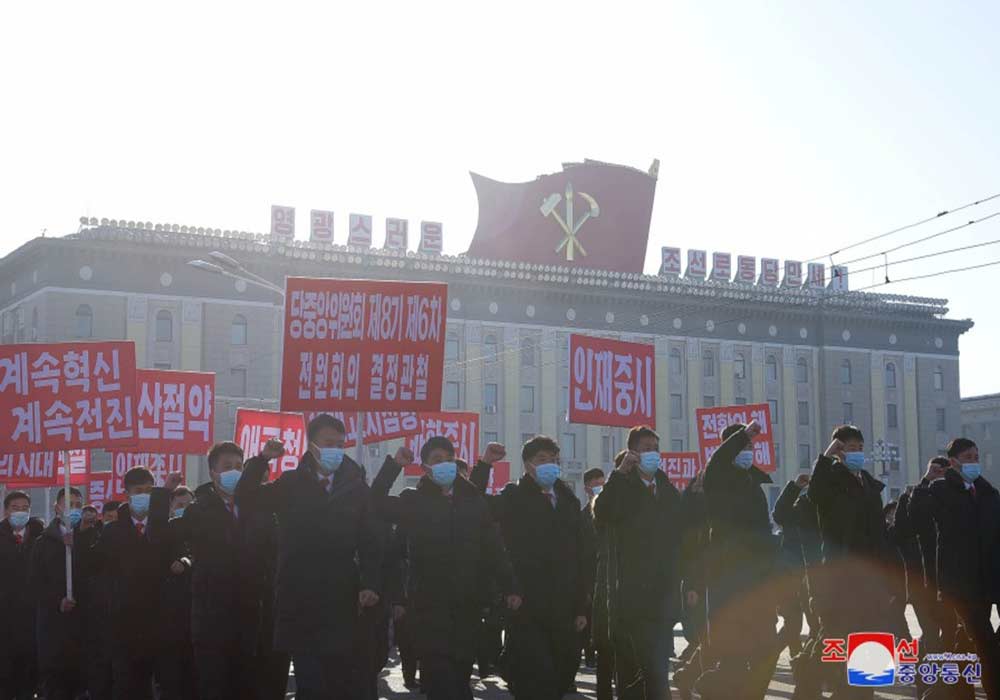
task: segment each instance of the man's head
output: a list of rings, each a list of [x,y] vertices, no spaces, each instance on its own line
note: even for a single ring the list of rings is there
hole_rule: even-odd
[[[108,501],[104,503],[102,510],[102,519],[105,525],[117,521],[118,509],[121,504],[117,501]]]
[[[560,457],[559,447],[553,439],[543,435],[538,435],[527,441],[522,448],[522,460],[526,472],[544,488],[550,488],[553,482],[552,473],[558,478],[559,474],[558,468],[552,469],[551,465],[558,466]],[[538,467],[545,465],[543,473],[539,474]]]
[[[342,421],[327,413],[322,413],[315,416],[309,423],[307,430],[308,441],[317,448],[344,448],[346,440],[346,429]]]
[[[25,526],[30,516],[31,502],[30,496],[26,492],[20,491],[11,491],[5,495],[3,503],[4,507],[4,519],[10,520],[15,529],[20,529]]]
[[[422,445],[420,453],[421,464],[426,477],[446,491],[451,489],[457,474],[458,468],[455,458],[454,446],[448,438],[441,436],[433,436]]]
[[[633,427],[628,433],[627,442],[628,449],[632,451],[640,454],[648,452],[654,452],[659,453],[659,438],[656,432],[647,425]]]
[[[194,500],[194,494],[187,486],[179,486],[171,493],[170,510],[173,517],[179,517]]]
[[[76,511],[82,516],[83,499],[82,494],[76,487],[70,487],[69,494],[69,511]],[[61,516],[66,509],[66,492],[65,488],[61,488],[57,493],[55,509],[57,515]]]
[[[95,526],[99,521],[99,515],[97,509],[90,505],[83,507],[82,511],[81,530],[86,530]]]
[[[231,440],[214,444],[208,454],[209,475],[217,494],[225,498],[232,496],[244,467],[243,461],[244,455],[242,448]]]
[[[840,441],[843,444],[844,452],[864,452],[864,435],[858,427],[851,425],[841,425],[834,430],[832,434],[832,439]]]
[[[977,464],[979,461],[979,453],[978,448],[975,442],[967,438],[956,438],[949,443],[947,450],[947,456],[951,465],[959,470],[962,464]]]
[[[744,426],[738,423],[734,423],[727,426],[723,431],[721,436],[723,443],[727,440],[733,435],[742,429]]]
[[[598,468],[591,468],[584,473],[584,483],[585,491],[591,498],[596,496],[603,488],[605,484],[605,475],[602,469]]]

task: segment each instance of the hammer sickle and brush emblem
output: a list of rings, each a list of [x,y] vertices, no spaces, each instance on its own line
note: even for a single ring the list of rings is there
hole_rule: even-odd
[[[578,220],[574,220],[574,198],[575,194],[571,183],[567,183],[565,191],[565,220],[555,208],[563,201],[563,196],[558,193],[554,193],[545,198],[540,208],[542,215],[546,217],[552,216],[558,223],[566,235],[555,249],[557,253],[566,247],[566,261],[573,261],[577,248],[582,255],[586,256],[587,252],[576,236],[585,222],[591,218],[597,218],[600,213],[599,205],[591,195],[580,191],[579,195],[591,207]]]

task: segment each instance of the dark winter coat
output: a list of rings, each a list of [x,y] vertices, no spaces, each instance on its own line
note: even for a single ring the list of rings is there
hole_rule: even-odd
[[[921,510],[920,506],[914,507],[915,488],[908,500],[905,515],[905,527],[916,539],[920,553],[920,566],[918,570],[918,576],[923,585],[931,591],[937,593],[937,555],[938,535],[937,524],[928,508]],[[925,479],[920,482],[920,486],[928,487],[930,483]],[[897,522],[899,519],[899,509],[897,509]]]
[[[248,460],[236,490],[236,502],[241,514],[257,519],[276,514],[278,521],[278,554],[276,580],[275,649],[292,653],[348,654],[354,644],[359,590],[379,591],[383,544],[371,505],[363,469],[346,456],[335,473],[329,494],[316,477],[318,466],[311,453],[307,453],[296,469],[283,474],[273,482],[261,484],[269,463],[262,456]]]
[[[902,568],[901,574],[903,578],[901,596],[902,601],[910,600],[917,587],[923,587],[923,564],[919,542],[911,525],[909,515],[909,503],[911,497],[909,493],[903,493],[898,500],[892,521],[887,527],[887,535],[890,545],[894,547],[899,554]]]
[[[923,482],[913,492],[910,511],[919,521],[930,517],[936,523],[938,532],[937,549],[937,580],[939,593],[946,600],[968,603],[996,600],[1000,590],[1000,558],[997,546],[1000,541],[1000,492],[982,476],[974,481],[975,495],[968,489],[962,476],[954,469],[947,469],[944,477],[929,484]]]
[[[450,497],[426,477],[421,479],[416,488],[405,489],[399,496],[389,496],[389,490],[403,468],[391,458],[387,458],[372,485],[373,504],[380,517],[399,526],[408,539],[407,624],[414,634],[418,654],[437,653],[471,661],[475,653],[483,607],[489,603],[490,582],[497,581],[503,593],[515,593],[509,560],[494,526],[484,496],[478,488],[461,478],[455,479]]]
[[[31,518],[25,527],[21,544],[17,543],[9,520],[0,521],[0,573],[0,616],[5,630],[0,635],[0,656],[10,655],[15,648],[32,649],[35,643],[35,611],[34,598],[29,582],[30,561],[34,545],[45,528],[41,520]]]

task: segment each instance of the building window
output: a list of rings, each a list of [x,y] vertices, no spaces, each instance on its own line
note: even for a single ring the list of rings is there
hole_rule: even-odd
[[[681,394],[670,394],[670,417],[673,419],[678,420],[683,418],[683,398]]]
[[[674,452],[684,452],[684,443],[683,439],[671,439],[671,450]]]
[[[940,432],[947,433],[946,413],[945,408],[936,408],[936,430]]]
[[[75,338],[82,339],[91,338],[93,334],[93,311],[89,305],[84,304],[77,307],[75,315]]]
[[[735,397],[734,400],[734,405],[747,405],[747,399],[744,397]]]
[[[889,403],[887,406],[887,428],[894,429],[898,428],[898,423],[897,408],[896,404]]]
[[[534,400],[534,386],[522,386],[520,394],[520,413],[534,413],[535,409]]]
[[[526,443],[535,437],[535,433],[521,433],[521,441],[522,445]]]
[[[853,416],[853,404],[846,401],[843,405],[843,423],[848,424],[853,424],[854,419]]]
[[[445,345],[445,354],[444,359],[447,361],[457,361],[459,358],[459,342],[457,337],[453,334],[448,334]]]
[[[896,369],[894,363],[886,363],[885,370],[885,382],[886,388],[896,388]]]
[[[746,363],[744,355],[740,353],[736,353],[734,360],[734,374],[736,379],[746,379]]]
[[[460,398],[460,386],[458,382],[450,381],[445,384],[444,402],[446,409],[454,410],[459,408]]]
[[[937,367],[934,372],[933,378],[934,390],[937,391],[943,391],[944,383],[944,375],[943,371],[941,367]]]
[[[155,336],[157,342],[172,342],[173,338],[173,319],[170,311],[163,309],[157,313],[155,321]]]
[[[247,332],[248,328],[247,319],[242,315],[236,315],[232,321],[231,330],[231,344],[234,345],[242,346],[247,344]]]
[[[521,339],[521,367],[535,367],[535,342],[533,337],[529,336],[526,336]]]
[[[798,426],[809,426],[809,409],[808,402],[802,401],[798,401]]]
[[[158,362],[153,364],[153,369],[160,370],[172,370],[172,363],[168,363]]]
[[[489,445],[491,443],[495,443],[499,441],[497,432],[487,431],[489,432],[484,432],[485,445]]]
[[[796,363],[796,382],[801,384],[808,383],[808,365],[806,359],[802,357],[799,357]]]
[[[248,395],[247,378],[247,368],[232,368],[230,373],[231,379],[231,385],[235,396],[244,397]]]
[[[487,413],[495,413],[497,409],[498,399],[498,385],[494,383],[486,383],[484,390],[484,408]]]
[[[498,357],[498,347],[497,336],[491,333],[484,336],[484,355],[487,360],[496,361]]]
[[[767,401],[769,406],[771,425],[776,427],[779,423],[778,412],[778,404],[777,400],[771,399]]]
[[[776,357],[773,355],[767,355],[765,366],[766,368],[766,379],[769,381],[777,381],[778,375],[778,369]]]
[[[573,433],[563,433],[560,444],[560,456],[569,460],[576,460],[576,435]]]
[[[799,468],[804,470],[811,469],[811,447],[807,444],[798,444],[799,456]]]
[[[703,397],[702,406],[708,408],[715,407],[715,397],[713,396],[707,395]]]
[[[602,438],[602,463],[612,463],[615,456],[615,450],[614,437],[609,435],[604,435]]]
[[[676,348],[670,350],[669,359],[670,374],[677,376],[681,375],[683,370],[682,361],[682,356],[680,350]]]
[[[844,385],[848,385],[852,384],[852,372],[851,361],[844,359],[840,366],[840,383]]]
[[[715,377],[715,368],[714,353],[709,350],[703,351],[703,377]]]

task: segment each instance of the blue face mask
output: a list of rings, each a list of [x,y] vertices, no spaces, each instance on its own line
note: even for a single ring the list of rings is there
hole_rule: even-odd
[[[172,513],[172,518],[179,518],[183,517],[184,514],[186,509],[182,507],[175,509]]]
[[[230,495],[234,494],[237,485],[242,475],[242,471],[240,470],[233,469],[222,472],[219,476],[219,487],[226,495]]]
[[[639,465],[642,472],[648,476],[649,475],[654,474],[660,465],[660,453],[653,451],[648,451],[640,454],[640,463]]]
[[[538,484],[545,490],[550,490],[559,478],[561,473],[561,469],[559,465],[554,463],[548,463],[535,466],[535,478]]]
[[[142,517],[148,514],[150,503],[150,494],[146,493],[141,494],[134,494],[129,497],[129,504],[131,513],[139,517]]]
[[[753,464],[753,457],[754,459],[753,451],[749,450],[744,450],[737,455],[734,461],[736,465],[743,469],[749,469]]]
[[[26,511],[16,511],[11,513],[9,520],[13,529],[18,530],[24,528],[27,524],[30,518],[30,513]]]
[[[79,525],[82,519],[82,509],[76,508],[71,508],[67,513],[69,521],[71,527],[75,528]]]
[[[848,469],[855,472],[863,469],[865,464],[865,456],[863,452],[858,451],[856,452],[846,452],[845,455],[844,462]]]
[[[319,464],[320,468],[324,473],[329,474],[333,473],[341,466],[344,456],[344,449],[336,447],[322,447],[318,449],[320,453]]]
[[[455,480],[457,475],[457,464],[454,462],[441,462],[430,467],[431,473],[431,480],[440,487],[447,489],[451,487]]]
[[[981,476],[981,467],[979,463],[968,463],[961,465],[961,475],[966,482],[972,482]]]
[[[596,485],[590,488],[594,497],[597,497],[602,491],[604,486]]]

